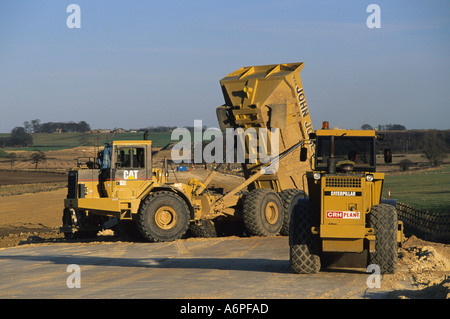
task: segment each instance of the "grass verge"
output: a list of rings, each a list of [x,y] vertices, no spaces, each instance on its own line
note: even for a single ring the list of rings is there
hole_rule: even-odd
[[[429,211],[450,213],[450,165],[434,170],[418,172],[411,172],[399,175],[386,175],[383,190],[383,197],[387,198],[389,189],[391,192],[391,197],[414,207],[420,210]]]

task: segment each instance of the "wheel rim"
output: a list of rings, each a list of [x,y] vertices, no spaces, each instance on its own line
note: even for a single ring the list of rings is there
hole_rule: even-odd
[[[177,214],[174,209],[168,206],[161,206],[156,212],[155,217],[155,221],[158,227],[162,229],[167,230],[173,228],[176,224],[178,219]]]
[[[275,203],[271,202],[269,202],[266,207],[265,210],[265,217],[267,222],[272,225],[276,223],[278,219],[279,214],[277,205]]]

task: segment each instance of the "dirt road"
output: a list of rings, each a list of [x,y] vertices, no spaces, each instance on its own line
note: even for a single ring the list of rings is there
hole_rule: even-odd
[[[445,298],[445,283],[423,289],[417,289],[409,276],[405,265],[401,264],[398,275],[384,275],[379,287],[368,288],[367,281],[370,275],[365,273],[365,269],[328,269],[314,275],[297,275],[290,273],[288,265],[288,239],[284,237],[261,238],[257,237],[244,238],[226,237],[210,239],[194,238],[167,243],[139,243],[117,242],[65,243],[30,245],[24,245],[0,250],[0,298],[183,298],[212,298],[216,299],[229,298],[235,299],[248,298],[269,299],[326,298]]]
[[[292,274],[288,268],[288,241],[287,237],[265,238],[243,238],[229,237],[213,239],[190,239],[167,243],[129,243],[119,242],[83,244],[79,243],[48,245],[30,245],[0,250],[0,298],[178,298],[347,298],[378,297],[378,291],[368,289],[366,283],[368,276],[363,270],[333,271],[322,272],[316,275],[302,276]],[[68,289],[67,280],[72,273],[67,271],[67,267],[73,264],[80,266],[80,288]]]

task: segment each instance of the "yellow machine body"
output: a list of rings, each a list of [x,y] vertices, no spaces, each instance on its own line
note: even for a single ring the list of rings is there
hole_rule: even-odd
[[[376,157],[375,146],[377,135],[375,131],[368,130],[322,129],[316,131],[316,156],[315,169],[306,174],[309,197],[312,204],[320,208],[320,226],[312,230],[322,238],[322,252],[361,252],[365,249],[374,252],[375,236],[374,229],[368,226],[368,217],[373,206],[379,205],[381,201],[384,178],[384,173],[376,172]],[[322,156],[330,147],[325,141],[329,142],[333,138],[335,144],[333,152],[335,168],[330,173],[329,162],[329,157]],[[348,158],[351,151],[357,151],[360,157],[356,163]],[[345,169],[345,165],[352,165],[351,170]],[[337,143],[345,140],[350,142]]]

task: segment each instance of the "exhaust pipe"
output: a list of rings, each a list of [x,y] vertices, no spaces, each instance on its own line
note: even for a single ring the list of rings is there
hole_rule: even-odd
[[[336,160],[334,155],[335,151],[335,138],[334,136],[330,136],[330,145],[329,156],[327,164],[328,168],[328,173],[331,174],[335,174],[336,172]]]

